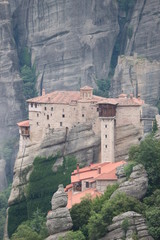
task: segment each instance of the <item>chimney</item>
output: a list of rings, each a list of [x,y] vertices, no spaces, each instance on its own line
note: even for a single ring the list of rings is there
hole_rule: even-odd
[[[77,173],[79,173],[79,164],[77,164]]]
[[[139,93],[138,96],[138,100],[141,100],[140,95]]]
[[[42,96],[45,96],[45,89],[43,88],[42,92]]]

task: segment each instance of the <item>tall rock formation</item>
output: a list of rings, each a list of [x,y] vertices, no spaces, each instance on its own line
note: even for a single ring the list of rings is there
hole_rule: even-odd
[[[18,129],[15,123],[23,118],[23,101],[22,86],[22,82],[19,75],[18,66],[18,60],[16,47],[13,36],[10,7],[8,1],[0,1],[0,33],[1,31],[0,38],[0,149],[5,142],[16,137],[18,134]],[[3,149],[0,153],[0,155],[3,155]]]
[[[73,226],[72,221],[69,210],[66,208],[68,199],[66,192],[65,192],[62,184],[60,185],[59,186],[57,192],[53,195],[51,203],[52,205],[52,210],[48,212],[47,217],[47,223],[46,223],[48,231],[50,236],[46,239],[49,240],[56,240],[61,236],[65,236],[65,235],[72,227]]]
[[[54,89],[78,89],[86,84],[95,87],[95,79],[99,79],[106,78],[108,74],[112,52],[119,30],[118,19],[118,6],[116,1],[108,0],[80,0],[59,1],[53,0],[36,0],[30,1],[22,0],[21,4],[14,13],[14,24],[16,32],[18,35],[18,44],[20,48],[26,46],[31,49],[32,57],[32,62],[36,64],[36,68],[38,75],[38,80],[37,87],[41,92],[42,86],[48,92]]]

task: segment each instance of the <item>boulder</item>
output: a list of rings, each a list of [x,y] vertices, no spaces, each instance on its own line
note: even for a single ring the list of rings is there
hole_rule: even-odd
[[[69,230],[72,228],[72,221],[69,210],[67,208],[67,202],[68,198],[66,193],[65,192],[62,184],[58,186],[58,191],[53,195],[51,203],[52,203],[52,211],[49,211],[47,217],[47,223],[46,223],[48,231],[50,235],[47,239],[47,240],[51,240],[58,239],[59,236],[64,236],[67,232]]]
[[[149,235],[148,230],[146,225],[145,220],[142,216],[142,215],[137,213],[133,211],[128,211],[113,218],[113,222],[112,224],[108,226],[108,232],[104,238],[100,240],[123,240],[121,239],[130,240],[138,239],[141,240],[153,240],[153,238]],[[122,227],[124,226],[124,221],[126,221],[127,222],[126,227]]]
[[[113,198],[116,194],[121,193],[126,193],[126,195],[134,197],[138,199],[142,199],[145,195],[147,190],[148,184],[148,179],[146,171],[143,166],[142,164],[139,164],[134,167],[133,166],[133,170],[128,181],[126,181],[120,184],[118,189],[112,194],[111,198]]]

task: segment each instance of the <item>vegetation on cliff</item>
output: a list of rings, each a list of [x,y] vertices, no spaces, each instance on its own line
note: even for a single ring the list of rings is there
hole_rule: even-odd
[[[70,183],[70,179],[71,173],[76,167],[76,159],[73,157],[65,157],[62,166],[59,166],[57,172],[53,173],[52,168],[55,163],[59,157],[58,153],[56,156],[51,156],[47,158],[43,157],[36,157],[33,164],[33,170],[30,176],[29,181],[28,187],[25,191],[25,196],[18,202],[11,206],[9,210],[8,229],[9,237],[15,232],[17,228],[21,223],[26,221],[32,219],[34,212],[38,209],[46,216],[51,207],[50,202],[53,194],[57,189],[58,186],[61,182],[65,186]]]
[[[20,53],[20,74],[23,81],[23,91],[25,99],[33,98],[33,97],[37,96],[36,86],[36,82],[37,78],[35,65],[31,63],[31,54],[28,48],[27,47],[23,47]]]

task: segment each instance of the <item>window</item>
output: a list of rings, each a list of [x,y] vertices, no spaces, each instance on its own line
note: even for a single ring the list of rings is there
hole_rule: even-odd
[[[97,108],[97,112],[99,112],[99,108]]]
[[[60,126],[62,126],[62,122],[60,122]]]
[[[65,114],[62,114],[62,117],[65,118]]]
[[[44,107],[44,110],[47,110],[47,107]]]
[[[31,107],[33,107],[33,103],[31,103]]]
[[[47,120],[49,120],[49,115],[47,115]]]
[[[37,103],[35,103],[35,108],[37,108]]]
[[[86,182],[86,188],[89,188],[89,182]]]
[[[105,145],[105,148],[107,148],[107,145]]]
[[[82,117],[84,117],[84,114],[82,114]]]
[[[37,126],[39,126],[39,122],[37,122]]]
[[[50,115],[52,116],[52,112]]]
[[[48,124],[49,129],[50,128],[50,124]]]
[[[51,107],[51,111],[53,111],[53,107]]]
[[[105,125],[105,128],[107,128],[107,125]]]
[[[107,135],[105,135],[105,138],[107,138]]]
[[[37,117],[39,117],[39,114],[37,112]]]

